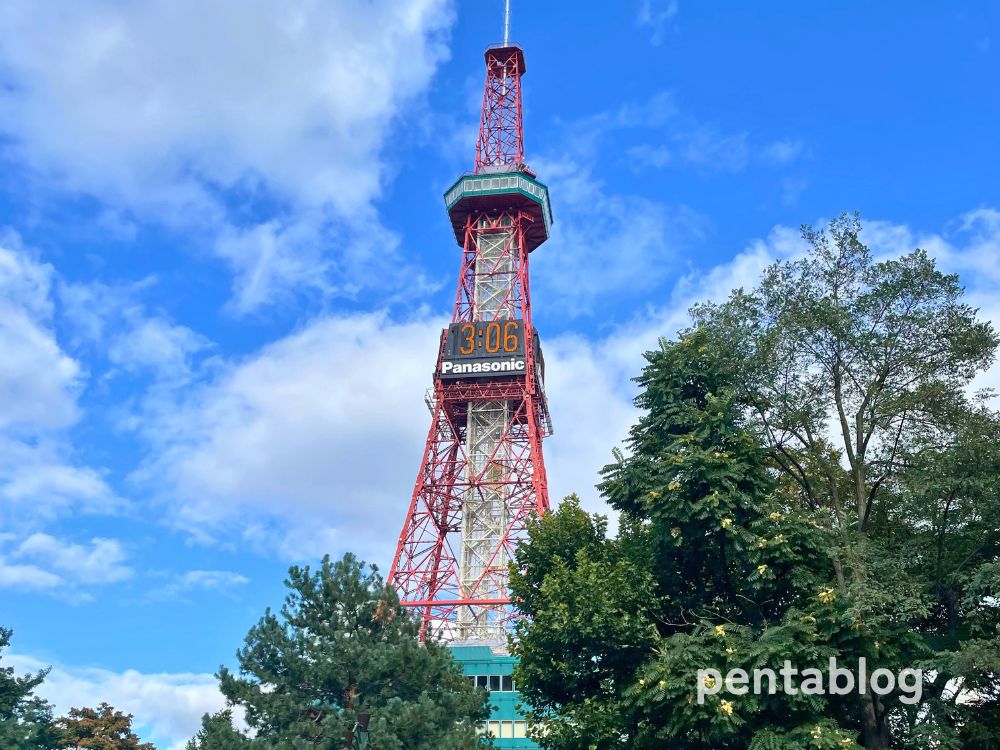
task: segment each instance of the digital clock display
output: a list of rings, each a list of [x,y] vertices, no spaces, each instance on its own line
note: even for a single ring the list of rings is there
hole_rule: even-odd
[[[519,320],[496,320],[490,321],[459,323],[450,324],[446,352],[451,358],[462,357],[490,358],[524,354],[524,329],[523,322]]]
[[[526,368],[524,323],[520,320],[501,320],[455,323],[449,326],[442,359],[440,363],[439,374],[441,378],[494,377],[508,377],[512,375],[524,375]]]

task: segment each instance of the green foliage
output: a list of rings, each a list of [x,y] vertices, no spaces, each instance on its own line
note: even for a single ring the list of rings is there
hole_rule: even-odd
[[[63,750],[156,750],[151,743],[141,743],[132,729],[132,715],[121,712],[106,703],[101,703],[97,709],[87,708],[71,708],[69,714],[58,719],[54,725],[56,737],[54,747]]]
[[[694,308],[695,327],[647,354],[637,402],[644,414],[629,435],[628,453],[604,470],[603,494],[622,517],[617,537],[605,540],[605,523],[584,514],[574,500],[532,525],[513,566],[512,589],[531,619],[521,626],[519,684],[547,731],[539,739],[546,748],[688,748],[931,747],[996,748],[1000,703],[1000,418],[968,385],[994,358],[998,336],[963,300],[957,277],[941,273],[923,250],[884,260],[874,258],[860,238],[860,219],[844,215],[823,232],[804,227],[807,255],[771,266],[756,289],[736,291],[726,303]],[[832,655],[845,667],[865,656],[872,668],[925,668],[923,702],[908,706],[898,696],[711,695],[699,706],[694,693],[697,669],[777,667],[785,660],[822,669]]]
[[[876,642],[883,644],[882,658],[898,665],[919,665],[930,671],[923,705],[911,708],[872,700],[863,729],[867,748],[903,743],[921,747],[959,742],[978,748],[971,734],[982,716],[996,709],[998,670],[994,660],[999,588],[987,573],[1000,557],[1000,417],[987,407],[986,394],[970,396],[971,380],[994,360],[998,342],[996,333],[965,301],[957,276],[942,273],[923,250],[884,260],[875,259],[862,241],[859,217],[843,215],[822,232],[806,226],[802,234],[811,249],[804,258],[772,265],[756,290],[735,292],[725,304],[700,306],[693,311],[696,322],[724,351],[748,414],[765,439],[791,504],[828,512],[837,542],[834,559],[839,591],[869,648]]]
[[[212,715],[206,714],[202,719],[202,727],[194,738],[189,741],[186,746],[187,750],[248,750],[252,747],[251,742],[246,736],[235,729],[233,725],[233,715],[231,710],[225,710]]]
[[[0,654],[0,748],[7,750],[48,750],[53,742],[51,724],[52,714],[50,704],[33,694],[35,690],[44,680],[48,670],[18,677],[12,668],[3,666]],[[9,629],[0,628],[0,653],[9,646],[12,633]]]
[[[230,705],[242,708],[253,740],[233,729],[229,712],[204,718],[201,733],[189,745],[190,750],[272,750],[350,747],[351,737],[362,714],[370,714],[369,741],[377,750],[456,750],[485,746],[487,741],[476,734],[476,724],[487,717],[485,692],[473,689],[461,674],[446,647],[436,643],[418,644],[418,624],[398,605],[398,601],[375,570],[350,555],[335,563],[326,557],[318,569],[291,567],[286,585],[290,588],[284,605],[277,615],[269,610],[251,630],[237,655],[240,667],[236,674],[223,667],[219,673],[220,687]]]
[[[745,423],[725,361],[706,333],[695,331],[677,343],[662,341],[660,350],[648,353],[637,404],[646,411],[628,438],[630,454],[605,469],[601,490],[623,517],[616,537],[608,540],[604,520],[585,514],[574,497],[533,525],[512,569],[512,590],[532,620],[520,626],[518,684],[546,731],[538,740],[547,748],[746,748],[754,741],[761,747],[827,747],[823,744],[795,745],[824,720],[827,736],[854,741],[823,714],[826,702],[811,696],[711,696],[700,706],[697,700],[698,670],[780,666],[786,657],[801,665],[823,663],[854,640],[844,606],[822,595],[834,585],[825,517],[782,504],[765,448]]]

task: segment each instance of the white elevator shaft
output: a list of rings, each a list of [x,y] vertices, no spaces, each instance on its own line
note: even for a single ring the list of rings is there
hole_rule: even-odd
[[[508,505],[509,455],[503,437],[509,423],[511,404],[506,401],[467,402],[466,447],[468,488],[464,497],[460,546],[459,573],[463,595],[483,599],[504,599],[508,597],[506,569],[510,561],[506,546],[500,544],[511,522]],[[517,251],[514,231],[479,233],[474,280],[474,306],[477,320],[485,321],[516,318],[511,292],[516,281],[515,260]],[[503,627],[487,608],[461,607],[458,616],[458,640],[495,640],[504,638]]]

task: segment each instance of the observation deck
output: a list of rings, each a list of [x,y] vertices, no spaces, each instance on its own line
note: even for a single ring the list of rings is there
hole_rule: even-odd
[[[547,186],[520,169],[506,167],[508,171],[463,175],[447,190],[444,197],[457,243],[464,247],[467,219],[473,212],[517,207],[535,218],[525,233],[526,249],[531,252],[548,239],[553,219]]]

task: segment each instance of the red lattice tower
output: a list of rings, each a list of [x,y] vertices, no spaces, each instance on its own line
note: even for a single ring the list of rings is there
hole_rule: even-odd
[[[454,640],[494,640],[502,638],[516,618],[508,590],[508,565],[528,520],[549,510],[541,439],[552,432],[544,390],[544,362],[532,321],[529,285],[529,254],[548,238],[552,218],[547,189],[524,163],[521,83],[526,68],[522,49],[506,42],[486,50],[486,82],[474,173],[461,177],[444,195],[456,238],[463,250],[452,323],[441,336],[433,387],[426,400],[433,416],[422,461],[389,576],[404,606],[414,609],[422,619],[422,636]]]

